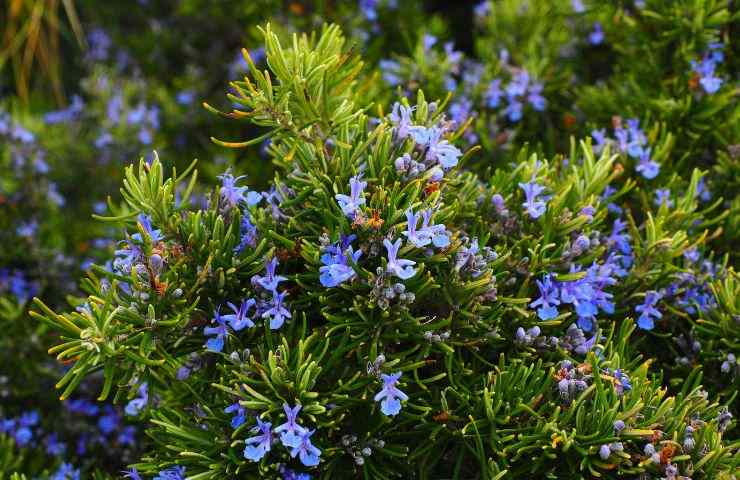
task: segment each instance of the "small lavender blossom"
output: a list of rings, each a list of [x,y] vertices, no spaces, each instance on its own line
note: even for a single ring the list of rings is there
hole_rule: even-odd
[[[261,199],[261,195],[256,192],[248,192],[248,186],[237,186],[237,183],[242,179],[247,177],[243,176],[234,177],[228,170],[217,177],[223,182],[220,191],[220,197],[223,203],[229,208],[237,208],[242,203],[246,203],[249,207],[257,204]]]
[[[167,469],[160,471],[156,477],[152,480],[185,480],[186,467],[182,466],[175,465]]]
[[[343,213],[350,219],[354,219],[358,211],[366,203],[363,194],[368,182],[362,182],[360,175],[350,178],[350,196],[342,194],[336,194],[335,197]]]
[[[286,415],[286,422],[275,428],[274,433],[279,434],[282,444],[287,447],[296,448],[302,443],[302,435],[306,433],[306,429],[300,425],[296,423],[298,414],[302,407],[300,404],[292,408],[288,404],[284,404],[283,408]]]
[[[218,326],[214,327],[204,327],[204,335],[214,337],[208,339],[205,345],[208,350],[215,352],[222,352],[224,345],[224,341],[228,333],[228,328],[226,324],[226,320],[222,317],[218,309],[214,313],[214,320]]]
[[[404,280],[412,277],[416,274],[416,270],[412,267],[417,263],[410,260],[397,258],[398,252],[402,244],[402,239],[399,238],[392,244],[389,239],[385,239],[383,243],[387,251],[388,258],[386,271]]]
[[[309,467],[318,465],[320,460],[321,450],[316,447],[311,443],[310,438],[315,432],[315,430],[304,430],[304,431],[299,434],[299,443],[293,447],[290,453],[291,457],[294,458],[298,456],[303,465]]]
[[[390,375],[380,374],[383,381],[383,386],[380,392],[375,395],[374,400],[381,402],[381,412],[387,416],[395,416],[401,411],[401,401],[405,401],[408,400],[408,396],[397,388],[398,379],[401,377],[402,373],[400,371]]]
[[[148,384],[145,382],[139,386],[138,391],[138,397],[135,398],[128,402],[125,408],[125,413],[130,416],[136,416],[145,408],[148,403],[149,399],[148,390]]]
[[[350,243],[356,237],[353,235],[348,237],[343,237],[342,240],[335,245],[326,247],[321,257],[322,262],[324,266],[320,267],[320,281],[323,286],[329,288],[335,287],[347,281],[354,279],[357,275],[350,262],[357,263],[363,252],[359,250],[355,252]]]
[[[649,179],[653,179],[659,174],[660,168],[660,164],[654,161],[650,157],[650,149],[646,147],[640,155],[638,164],[635,170],[640,173],[644,178]]]
[[[611,453],[611,450],[608,444],[604,444],[600,446],[599,451],[599,456],[600,456],[602,460],[606,460],[610,457]]]
[[[525,201],[522,205],[532,219],[537,219],[546,212],[546,203],[549,197],[538,198],[541,193],[545,191],[545,187],[538,184],[533,179],[531,182],[525,183],[519,183],[519,187],[525,192]]]
[[[285,307],[284,298],[287,294],[287,292],[278,292],[274,290],[272,292],[273,296],[271,302],[267,304],[268,308],[261,314],[262,318],[270,318],[270,329],[275,330],[281,328],[286,319],[292,318],[290,311]]]
[[[600,23],[596,21],[593,26],[593,30],[589,34],[588,38],[590,44],[595,46],[599,45],[603,42],[604,38],[604,32]]]
[[[416,126],[410,130],[416,144],[426,148],[426,153],[425,158],[430,161],[437,161],[443,169],[448,170],[456,166],[462,153],[459,149],[453,145],[447,140],[442,138],[443,130],[437,126],[433,126],[428,128]]]
[[[501,83],[502,83],[500,79],[495,79],[491,81],[485,94],[485,98],[487,105],[491,108],[495,108],[499,106],[502,98],[504,97],[504,92],[501,87]]]
[[[391,121],[394,125],[395,135],[397,139],[402,140],[411,135],[411,126],[413,107],[409,107],[396,102],[393,106],[391,113],[389,117]]]
[[[533,308],[538,307],[537,312],[538,317],[542,320],[550,320],[555,318],[559,314],[557,307],[560,303],[558,288],[554,285],[550,274],[546,274],[542,281],[536,280],[536,283],[540,292],[540,297],[531,303],[529,307]]]
[[[640,328],[644,330],[652,330],[654,327],[654,319],[658,319],[662,318],[661,312],[656,309],[657,302],[661,299],[663,295],[656,291],[648,291],[645,296],[644,303],[635,307],[636,312],[640,313],[637,323]]]
[[[265,276],[255,275],[252,278],[252,284],[258,285],[267,291],[275,292],[280,282],[288,280],[285,276],[276,275],[276,268],[279,263],[277,257],[273,257],[265,263],[266,272]]]
[[[527,100],[534,110],[540,112],[545,110],[547,104],[546,100],[542,94],[544,88],[543,83],[535,82],[530,85],[529,90],[527,96]]]
[[[666,188],[667,189],[657,189],[655,192],[655,199],[654,201],[655,205],[659,207],[665,204],[669,208],[673,208],[674,202],[670,198],[671,194],[670,190]]]
[[[234,415],[231,421],[231,427],[235,429],[246,422],[246,409],[237,402],[235,402],[224,409],[224,413],[228,414],[233,413]]]
[[[256,301],[253,299],[242,300],[239,307],[230,302],[227,303],[234,313],[221,316],[224,321],[228,321],[234,331],[239,331],[247,327],[254,327],[255,325],[249,315],[249,310],[256,307]]]
[[[258,416],[256,419],[258,425],[251,429],[251,433],[257,433],[257,435],[246,439],[245,443],[246,445],[243,454],[245,458],[256,463],[261,459],[270,451],[273,433],[271,429],[271,423],[267,422],[262,422]]]

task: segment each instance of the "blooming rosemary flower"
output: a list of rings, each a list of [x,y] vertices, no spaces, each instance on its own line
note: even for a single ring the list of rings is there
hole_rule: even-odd
[[[234,331],[239,331],[246,327],[254,327],[255,325],[249,315],[249,310],[256,307],[256,301],[250,298],[242,301],[238,307],[229,301],[227,304],[234,313],[221,316],[224,321],[228,321]]]
[[[246,422],[246,409],[237,402],[235,402],[224,409],[224,413],[230,414],[231,413],[235,413],[231,421],[231,427],[235,429]]]
[[[414,108],[400,104],[399,102],[395,102],[389,117],[394,126],[395,137],[399,140],[402,140],[411,135],[411,116]]]
[[[297,423],[298,414],[302,407],[300,404],[292,408],[288,404],[284,404],[283,408],[286,415],[286,422],[275,428],[274,433],[279,434],[282,444],[287,447],[296,448],[302,443],[302,435],[306,433],[306,429]]]
[[[440,224],[439,225],[431,224],[432,209],[428,209],[416,215],[411,208],[406,211],[407,223],[407,230],[402,233],[411,243],[420,248],[427,246],[431,243],[438,248],[443,248],[449,245],[449,238],[445,226]],[[423,216],[422,226],[417,230],[418,219]]]
[[[388,238],[384,240],[383,244],[387,250],[388,259],[387,264],[386,271],[404,280],[412,277],[416,274],[416,270],[412,267],[417,263],[410,260],[397,258],[398,252],[402,244],[402,240],[399,238],[392,244]]]
[[[237,183],[247,176],[242,176],[234,177],[228,170],[217,177],[223,182],[220,191],[220,197],[223,203],[229,208],[237,208],[241,203],[245,203],[249,206],[255,205],[261,201],[262,197],[258,192],[248,192],[248,186],[237,186]]]
[[[288,280],[285,276],[276,275],[276,268],[279,263],[277,257],[273,257],[269,260],[267,260],[265,264],[266,268],[266,273],[264,276],[254,275],[251,280],[253,285],[259,285],[267,291],[275,292],[280,282]]]
[[[504,97],[504,93],[501,87],[501,79],[495,79],[490,82],[485,94],[485,98],[487,105],[491,108],[495,108],[499,106],[502,98]]]
[[[135,467],[127,471],[123,471],[123,477],[132,480],[143,480],[143,479],[136,468]]]
[[[533,180],[527,183],[519,183],[519,187],[525,192],[525,202],[521,204],[524,207],[531,218],[536,219],[545,213],[546,209],[546,203],[549,197],[537,198],[545,191],[545,187],[538,184]]]
[[[264,457],[271,448],[272,437],[273,433],[271,429],[271,423],[267,422],[262,422],[258,416],[256,419],[257,425],[251,429],[252,433],[258,434],[245,440],[246,445],[243,454],[245,458],[254,462],[257,462]]]
[[[650,158],[651,148],[645,148],[640,154],[639,158],[639,162],[635,170],[640,173],[644,178],[648,179],[652,179],[656,177],[659,173],[660,169],[660,164],[654,161]]]
[[[80,470],[74,468],[71,464],[67,463],[62,463],[58,469],[49,477],[49,480],[80,480]]]
[[[599,45],[603,42],[604,38],[604,32],[600,23],[596,21],[593,26],[593,30],[589,34],[588,39],[590,44],[595,46]]]
[[[125,413],[130,416],[137,416],[147,405],[149,400],[148,389],[148,384],[145,382],[139,386],[138,391],[138,397],[135,398],[128,402],[125,408]]]
[[[252,248],[256,247],[257,231],[257,227],[252,223],[250,213],[245,210],[242,215],[240,226],[240,242],[234,249],[234,254],[239,254],[248,246]]]
[[[629,391],[632,387],[629,377],[620,369],[616,369],[613,376],[617,382],[615,385],[615,390],[619,396],[623,395],[625,390]]]
[[[350,243],[356,237],[352,235],[348,237],[343,237],[341,241],[334,245],[325,248],[320,260],[325,264],[320,269],[320,281],[323,286],[328,288],[335,287],[356,277],[356,273],[349,262],[357,263],[362,254],[362,250],[354,251]]]
[[[304,430],[304,431],[299,434],[297,445],[293,446],[290,454],[292,458],[298,456],[303,465],[308,466],[314,466],[318,465],[320,460],[321,450],[314,446],[311,442],[310,438],[315,432],[315,430]]]
[[[209,351],[220,352],[223,350],[225,337],[228,335],[228,328],[226,324],[226,320],[220,315],[220,312],[217,308],[214,312],[214,320],[218,326],[214,327],[204,327],[204,335],[214,337],[208,339],[205,345]]]
[[[408,400],[408,396],[396,387],[398,381],[402,374],[400,371],[389,375],[385,374],[381,374],[383,385],[382,390],[375,395],[374,400],[381,402],[381,412],[387,416],[395,416],[401,411],[401,401],[405,401]]]
[[[531,303],[530,304],[531,308],[539,307],[537,310],[538,317],[542,320],[550,320],[556,317],[559,313],[556,306],[560,304],[559,294],[559,290],[552,280],[550,274],[545,274],[545,275],[542,281],[536,280],[536,283],[540,292],[540,297]]]
[[[710,45],[710,49],[702,58],[699,62],[695,61],[691,62],[692,69],[695,74],[699,76],[699,83],[707,94],[711,94],[716,93],[721,87],[723,83],[723,79],[716,75],[716,66],[723,61],[724,57],[721,50],[724,46],[720,43],[714,43]]]
[[[662,293],[653,290],[646,293],[643,304],[636,306],[635,309],[640,315],[637,321],[637,325],[644,330],[652,330],[654,327],[654,319],[660,319],[662,316],[661,312],[655,308],[659,300],[663,297]]]
[[[176,465],[161,471],[158,474],[153,480],[185,480],[186,467]]]
[[[657,189],[655,192],[655,197],[654,204],[659,207],[665,204],[669,208],[673,208],[674,202],[670,198],[671,193],[669,189],[665,188],[666,189]]]
[[[364,190],[367,186],[367,182],[362,182],[360,174],[351,178],[350,179],[350,196],[342,194],[336,194],[335,197],[343,213],[350,219],[354,219],[361,206],[365,205]]]
[[[449,170],[457,165],[462,152],[453,145],[447,139],[442,139],[443,129],[437,126],[433,126],[428,128],[420,126],[411,127],[411,133],[416,144],[426,148],[425,158],[430,161],[436,161],[445,170]]]
[[[286,319],[292,318],[290,311],[284,306],[284,298],[288,292],[278,292],[274,290],[272,292],[273,296],[271,302],[267,304],[268,308],[261,314],[262,318],[270,318],[270,329],[276,330],[281,328]]]

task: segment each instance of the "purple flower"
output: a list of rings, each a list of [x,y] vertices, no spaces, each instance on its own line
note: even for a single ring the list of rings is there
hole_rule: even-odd
[[[254,327],[255,325],[249,315],[249,310],[252,308],[256,308],[256,301],[253,299],[248,299],[246,300],[242,300],[239,307],[236,307],[233,303],[229,302],[226,304],[233,310],[233,314],[222,315],[223,321],[228,321],[234,331],[239,331],[246,327]]]
[[[508,105],[503,112],[508,118],[512,122],[517,122],[522,119],[523,108],[523,104],[519,101],[510,96]]]
[[[274,330],[281,328],[287,318],[292,318],[290,311],[285,308],[284,302],[284,298],[288,292],[278,292],[274,289],[272,292],[273,296],[271,301],[268,305],[267,310],[262,313],[262,318],[270,318],[270,328]]]
[[[593,30],[589,34],[588,38],[591,45],[599,45],[603,42],[604,38],[604,33],[601,25],[599,22],[595,22],[593,26]]]
[[[619,396],[623,395],[625,390],[629,391],[632,387],[629,377],[620,369],[616,369],[614,373],[614,378],[618,381],[615,385],[616,392]]]
[[[443,131],[440,127],[434,126],[428,128],[417,126],[411,128],[411,133],[416,144],[422,146],[426,147],[426,154],[425,158],[430,161],[437,161],[443,169],[448,170],[457,165],[462,152],[448,141],[442,138]]]
[[[524,207],[531,218],[536,219],[546,212],[546,202],[549,198],[538,199],[538,197],[546,188],[538,184],[533,179],[531,182],[525,183],[519,183],[519,187],[525,192],[525,202],[521,204]]]
[[[412,277],[417,273],[413,266],[416,262],[409,260],[397,258],[398,252],[402,244],[402,240],[399,238],[392,244],[389,239],[385,239],[383,243],[387,250],[388,258],[386,271],[404,280]]]
[[[71,464],[67,463],[62,463],[58,469],[49,477],[49,480],[80,480],[80,470],[74,468]]]
[[[266,275],[263,276],[257,275],[252,276],[252,283],[260,286],[268,291],[276,291],[277,288],[280,282],[288,280],[287,278],[279,275],[275,275],[277,266],[279,263],[277,257],[272,257],[271,259],[266,261]]]
[[[146,406],[149,400],[148,389],[148,384],[145,382],[139,386],[138,391],[138,397],[135,398],[128,402],[125,408],[125,413],[130,416],[137,416]]]
[[[543,279],[543,281],[536,280],[536,283],[540,292],[540,297],[536,300],[529,304],[531,308],[539,307],[537,310],[538,317],[542,320],[550,320],[558,316],[558,310],[556,306],[560,304],[559,295],[559,291],[556,285],[552,282],[550,274],[546,274]]]
[[[401,66],[399,62],[393,60],[387,59],[383,59],[379,61],[379,66],[382,72],[382,76],[384,81],[390,86],[394,86],[398,85],[402,83],[401,70]]]
[[[606,137],[606,129],[596,129],[591,131],[591,136],[594,140],[593,149],[594,153],[598,154],[602,152],[608,141]]]
[[[143,479],[136,468],[132,468],[131,470],[125,471],[122,472],[124,477],[133,480],[143,480]]]
[[[602,460],[606,460],[610,457],[611,453],[611,450],[608,444],[605,444],[600,446],[599,451],[599,456],[600,456]]]
[[[669,189],[657,189],[655,192],[655,198],[654,202],[656,206],[660,207],[664,204],[669,208],[673,208],[674,202],[670,198],[671,193]]]
[[[439,248],[443,248],[449,245],[449,237],[444,225],[430,225],[431,220],[432,210],[428,209],[422,212],[421,215],[415,214],[411,208],[406,211],[407,223],[407,230],[401,233],[412,243],[417,247],[421,248],[432,243]],[[423,222],[421,228],[417,230],[417,226],[419,218],[423,216]]]
[[[167,469],[160,471],[156,477],[152,480],[185,480],[186,467],[182,466],[175,465]]]
[[[490,82],[487,90],[485,95],[485,99],[487,104],[489,108],[495,108],[499,106],[501,99],[505,94],[501,88],[501,79],[495,79]]]
[[[284,446],[295,448],[299,447],[302,442],[302,435],[306,433],[306,429],[296,423],[298,414],[302,407],[300,404],[292,408],[287,404],[284,404],[283,408],[286,415],[286,422],[278,426],[274,431],[275,433],[280,435],[280,439]]]
[[[310,437],[314,434],[315,430],[309,430],[311,431],[305,430],[299,435],[299,443],[293,447],[290,453],[291,457],[295,458],[297,455],[304,466],[315,466],[319,464],[319,458],[322,452],[310,442]]]
[[[637,323],[640,328],[644,330],[652,330],[654,327],[654,319],[659,319],[663,316],[660,311],[656,309],[657,302],[661,299],[663,295],[656,291],[653,290],[646,292],[644,303],[635,307],[636,312],[640,313]]]
[[[225,319],[220,315],[220,311],[217,309],[214,313],[214,319],[217,325],[216,327],[204,327],[204,335],[214,337],[208,339],[205,345],[208,350],[215,352],[222,352],[224,345],[224,341],[228,333],[228,328]]]
[[[236,186],[241,179],[246,178],[245,176],[234,177],[228,170],[217,177],[223,182],[220,191],[220,198],[228,208],[237,208],[241,203],[245,203],[249,206],[256,205],[262,198],[260,194],[256,192],[250,192],[247,194],[248,186]]]
[[[405,106],[396,101],[393,106],[392,111],[389,117],[391,121],[394,125],[397,139],[402,140],[410,135],[411,117],[413,111],[413,107]]]
[[[257,433],[257,435],[249,438],[245,441],[244,457],[250,461],[257,462],[264,457],[271,448],[272,434],[271,423],[267,422],[262,422],[259,417],[256,417],[257,425],[251,429],[252,433]]]
[[[361,249],[355,252],[350,244],[354,236],[344,237],[342,241],[332,246],[326,248],[324,254],[320,257],[325,266],[320,267],[320,281],[323,286],[329,288],[337,286],[356,277],[356,272],[348,262],[357,263],[362,253]]]
[[[246,210],[242,215],[240,227],[240,242],[234,249],[234,254],[239,254],[248,246],[252,248],[256,247],[257,232],[257,228],[251,221],[251,216]]]
[[[354,219],[357,212],[365,203],[365,199],[363,194],[368,182],[361,181],[360,175],[350,178],[350,196],[342,194],[336,194],[335,197],[343,214],[350,218]]]
[[[544,88],[542,83],[535,82],[531,84],[529,88],[529,92],[527,96],[527,100],[535,111],[544,111],[546,107],[546,100],[542,94]]]
[[[235,402],[224,409],[224,413],[235,413],[231,421],[231,427],[235,429],[246,422],[246,409],[237,402]]]
[[[53,432],[45,439],[46,447],[46,451],[49,455],[56,456],[61,456],[65,453],[66,449],[66,443],[59,441],[57,432]]]
[[[402,373],[400,371],[390,375],[382,374],[383,386],[380,392],[375,395],[374,400],[381,402],[381,412],[387,416],[395,416],[401,411],[401,401],[405,401],[408,400],[408,396],[397,388],[398,379],[401,377]]]
[[[646,147],[642,152],[639,157],[639,162],[635,170],[640,173],[644,178],[648,179],[652,179],[656,177],[659,173],[660,169],[660,164],[650,159],[650,149]]]

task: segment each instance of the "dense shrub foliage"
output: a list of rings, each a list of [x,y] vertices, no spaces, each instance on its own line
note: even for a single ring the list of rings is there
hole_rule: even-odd
[[[51,110],[43,95],[4,103],[0,115],[1,149],[0,348],[0,478],[118,478],[191,479],[252,478],[599,478],[732,479],[740,467],[740,442],[736,427],[740,345],[740,287],[734,245],[740,232],[740,105],[738,101],[738,9],[730,1],[622,2],[483,1],[468,11],[468,31],[457,32],[459,18],[417,2],[226,2],[222,5],[189,0],[173,11],[156,1],[129,14],[115,1],[96,10],[80,1],[89,41],[69,105]],[[181,40],[172,32],[201,26],[204,15],[212,20],[204,30]]]

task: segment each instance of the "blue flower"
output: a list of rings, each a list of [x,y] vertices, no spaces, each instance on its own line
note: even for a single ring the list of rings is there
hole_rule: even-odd
[[[538,184],[533,180],[531,182],[525,183],[519,183],[519,187],[525,192],[525,202],[521,204],[524,207],[531,218],[536,219],[545,213],[546,209],[546,202],[549,198],[544,196],[542,200],[537,197],[545,191],[545,187]]]
[[[57,432],[53,432],[45,438],[46,447],[46,451],[49,455],[56,456],[61,456],[65,453],[66,449],[66,443],[59,441]]]
[[[646,292],[644,303],[635,307],[636,312],[640,313],[637,323],[640,328],[644,330],[652,330],[654,327],[654,319],[658,319],[662,318],[661,312],[655,308],[658,301],[662,298],[663,294],[653,290]]]
[[[405,401],[408,400],[408,396],[396,387],[398,381],[402,374],[400,371],[390,375],[382,374],[383,386],[380,392],[375,395],[374,400],[381,402],[381,412],[387,416],[395,416],[401,411],[401,401]]]
[[[274,431],[275,433],[280,435],[280,440],[284,446],[294,448],[298,447],[302,442],[302,435],[306,433],[306,429],[296,423],[298,414],[302,407],[300,404],[292,408],[288,404],[284,404],[283,408],[286,415],[286,422],[278,426]]]
[[[660,164],[654,161],[650,157],[650,149],[645,147],[639,157],[639,162],[636,169],[644,178],[649,179],[653,179],[659,174],[660,170]]]
[[[252,278],[252,283],[260,286],[266,290],[275,292],[280,282],[288,280],[287,278],[279,275],[275,275],[277,266],[279,263],[277,257],[272,257],[270,260],[266,261],[266,276],[254,275]]]
[[[248,186],[237,186],[237,183],[242,179],[247,177],[243,176],[234,177],[227,169],[227,171],[217,177],[222,181],[222,185],[220,189],[220,197],[223,203],[229,208],[237,208],[241,203],[245,203],[249,206],[252,206],[261,200],[261,196],[255,192],[250,192],[254,194],[247,196]]]
[[[411,127],[411,133],[416,144],[426,148],[426,153],[425,158],[430,161],[437,161],[443,169],[448,170],[457,165],[462,152],[449,142],[448,140],[442,139],[443,129],[437,126],[427,128],[419,126]]]
[[[611,453],[611,450],[608,444],[604,444],[600,446],[599,451],[599,456],[600,456],[602,460],[606,460],[610,457]]]
[[[130,416],[135,416],[139,414],[146,406],[148,402],[149,398],[148,393],[148,384],[145,382],[139,386],[138,391],[138,397],[135,398],[128,402],[125,408],[125,413]]]
[[[132,468],[131,470],[125,471],[122,472],[124,477],[133,480],[143,480],[143,479],[136,468]]]
[[[80,480],[80,470],[74,468],[71,464],[67,463],[62,463],[58,469],[49,477],[49,480]]]
[[[383,59],[379,61],[379,66],[382,72],[382,76],[384,81],[391,86],[395,86],[401,84],[402,80],[401,75],[401,65],[396,61],[388,59]]]
[[[654,202],[656,206],[660,207],[664,204],[669,208],[673,208],[674,202],[670,198],[671,193],[669,189],[657,189],[655,192],[655,198]]]
[[[536,280],[536,283],[540,292],[540,297],[536,300],[529,304],[531,308],[539,307],[537,310],[538,317],[542,320],[550,320],[556,317],[559,313],[556,306],[560,304],[559,295],[559,290],[556,285],[552,282],[550,274],[546,274],[543,279],[543,281]]]
[[[234,254],[239,254],[248,246],[252,248],[256,247],[257,231],[257,227],[252,223],[250,213],[246,211],[242,215],[240,227],[240,242],[234,249]]]
[[[535,111],[544,111],[547,103],[546,100],[542,94],[544,88],[543,83],[535,82],[530,85],[528,94],[527,95],[527,100]]]
[[[205,345],[209,351],[220,352],[223,350],[225,337],[228,335],[228,328],[224,319],[220,314],[218,309],[214,311],[214,319],[217,324],[217,327],[204,327],[204,335],[214,337],[208,339]]]
[[[591,45],[599,45],[603,42],[604,38],[604,33],[601,25],[599,22],[595,22],[593,26],[593,30],[589,34],[588,38]]]
[[[239,331],[246,327],[254,327],[255,325],[249,315],[249,310],[256,307],[256,301],[253,299],[248,299],[246,300],[242,300],[239,307],[230,302],[227,303],[234,313],[221,316],[224,321],[228,321],[234,331]]]
[[[411,132],[410,130],[411,124],[411,116],[413,111],[413,107],[409,107],[396,102],[393,106],[392,111],[389,117],[394,126],[397,139],[402,140],[409,136]]]
[[[388,258],[386,271],[404,280],[412,277],[416,274],[416,270],[412,267],[417,263],[410,260],[397,258],[398,252],[402,244],[402,240],[399,238],[392,244],[389,239],[385,239],[383,243],[387,250]]]
[[[335,245],[325,248],[324,253],[321,257],[324,266],[320,267],[320,281],[323,286],[329,288],[337,286],[356,277],[356,272],[349,263],[357,263],[362,253],[361,249],[355,252],[350,244],[355,235],[349,237],[345,237]]]
[[[186,467],[176,465],[161,471],[158,474],[153,480],[185,480]]]
[[[365,204],[364,191],[368,183],[362,181],[360,175],[350,178],[350,196],[342,194],[336,194],[335,197],[343,214],[354,220],[357,211]]]
[[[272,436],[271,423],[267,422],[262,422],[258,416],[256,419],[258,425],[251,429],[252,433],[257,433],[257,435],[246,439],[246,445],[243,453],[245,458],[254,462],[257,462],[264,457],[271,448]]]
[[[495,79],[490,82],[485,94],[485,98],[487,105],[491,108],[495,108],[499,106],[501,99],[505,94],[501,88],[501,79]]]
[[[632,386],[629,377],[620,369],[616,369],[614,373],[614,377],[617,382],[615,385],[616,393],[621,396],[625,390],[628,391],[632,389]]]
[[[594,140],[593,149],[594,153],[598,154],[601,153],[608,142],[608,140],[606,137],[606,129],[595,129],[591,131],[591,136]]]
[[[271,302],[266,306],[268,306],[267,310],[262,313],[262,318],[270,318],[270,328],[274,330],[281,328],[287,318],[292,318],[290,311],[285,308],[284,302],[284,298],[288,292],[278,292],[275,290],[272,291],[273,296]]]
[[[508,119],[512,122],[517,122],[522,119],[523,109],[523,105],[520,101],[513,98],[514,97],[509,97],[509,102],[508,106],[504,109],[503,113],[508,116]]]
[[[711,94],[716,93],[721,87],[724,80],[716,75],[716,66],[723,61],[724,57],[721,51],[722,46],[721,42],[710,45],[710,52],[706,53],[699,62],[691,61],[692,69],[699,77],[699,82],[706,93]]]
[[[235,429],[246,422],[246,409],[237,402],[235,402],[224,409],[224,413],[235,413],[231,421],[231,427]]]
[[[299,435],[299,443],[293,447],[290,453],[291,457],[295,458],[297,455],[304,466],[315,466],[319,464],[319,458],[321,454],[321,450],[314,446],[311,442],[310,437],[314,434],[315,430],[309,430],[311,431],[305,430]]]

